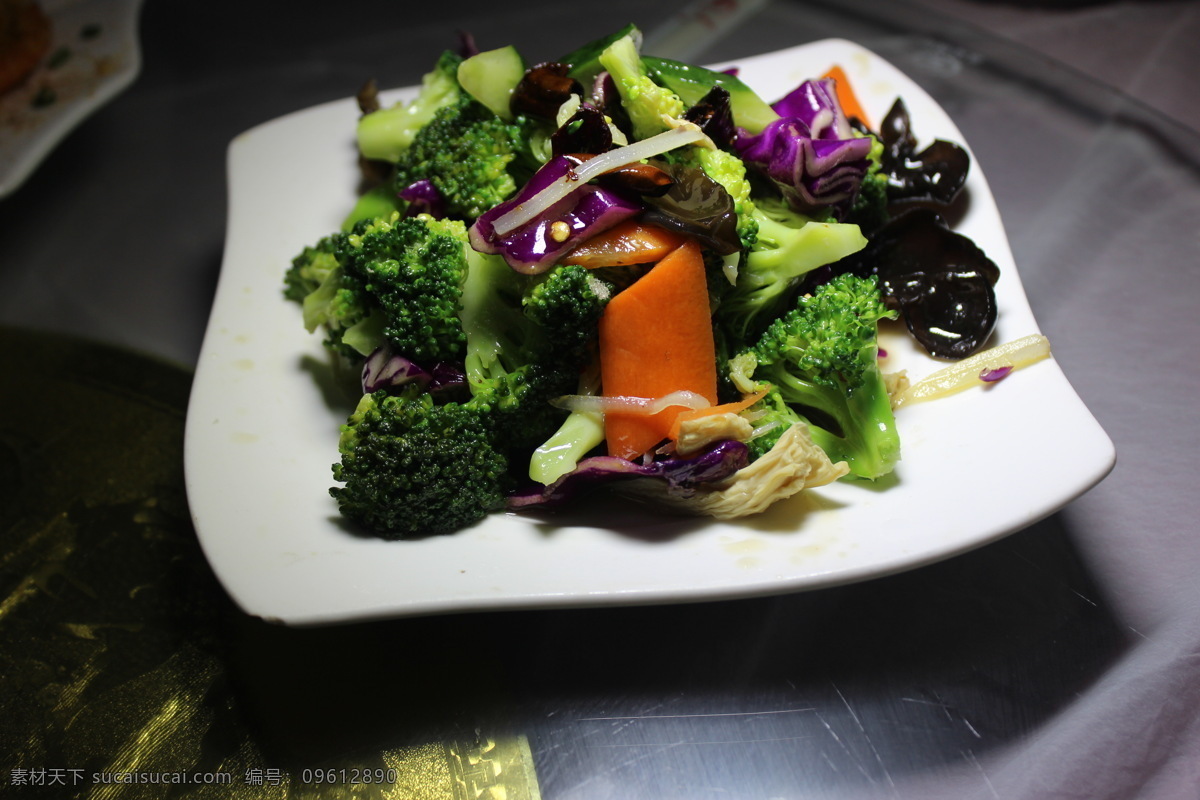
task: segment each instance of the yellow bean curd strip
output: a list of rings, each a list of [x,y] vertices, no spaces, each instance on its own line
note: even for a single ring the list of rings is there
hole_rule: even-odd
[[[1013,371],[1030,365],[1050,356],[1050,344],[1047,338],[1039,334],[1033,334],[988,349],[939,370],[913,383],[893,400],[894,407],[945,397],[973,387],[993,382]]]

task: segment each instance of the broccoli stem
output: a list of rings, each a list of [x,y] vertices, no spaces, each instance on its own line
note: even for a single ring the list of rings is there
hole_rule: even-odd
[[[604,441],[605,435],[603,416],[597,413],[576,411],[569,414],[560,427],[547,441],[535,450],[530,462],[529,475],[531,479],[545,485],[549,485],[559,478],[575,469],[578,463],[585,455]]]

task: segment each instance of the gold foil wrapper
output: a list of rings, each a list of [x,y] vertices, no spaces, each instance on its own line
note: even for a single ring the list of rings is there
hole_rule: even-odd
[[[498,688],[477,675],[467,642],[444,623],[417,621],[291,631],[248,618],[235,608],[210,572],[193,531],[186,502],[182,457],[189,372],[113,348],[45,334],[0,328],[0,716],[0,794],[6,797],[120,798],[367,798],[415,800],[538,800],[539,794],[527,739],[482,721]]]

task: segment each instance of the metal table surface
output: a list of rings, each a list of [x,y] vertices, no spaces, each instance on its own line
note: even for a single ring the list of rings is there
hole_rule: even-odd
[[[148,367],[183,375],[196,362],[218,273],[225,226],[225,151],[235,134],[278,115],[353,93],[367,76],[388,87],[415,83],[458,29],[473,31],[484,46],[511,43],[533,55],[631,21],[696,61],[721,61],[831,36],[856,40],[900,67],[948,109],[989,176],[1035,314],[1068,377],[1117,445],[1118,466],[1102,484],[1055,515],[994,544],[932,566],[869,582],[796,595],[680,606],[470,614],[296,631],[241,617],[203,577],[218,682],[207,685],[223,709],[190,733],[203,750],[253,751],[258,783],[240,782],[244,796],[320,796],[319,786],[300,786],[297,771],[368,751],[452,741],[515,742],[524,779],[506,789],[512,798],[1055,798],[1182,800],[1200,797],[1200,508],[1190,470],[1200,443],[1193,417],[1195,302],[1200,296],[1200,121],[1195,106],[1200,3],[999,3],[964,0],[822,3],[464,2],[410,8],[363,3],[148,3],[142,9],[143,70],[133,86],[78,127],[0,208],[0,326],[68,335],[145,355]],[[32,767],[74,768],[68,738],[50,749],[30,746],[46,712],[4,738],[10,784]],[[392,788],[342,785],[328,796],[467,797],[465,771],[442,793],[435,778]],[[728,21],[720,30],[672,39],[666,26],[699,8]],[[5,395],[37,391],[11,372],[0,379]],[[4,585],[0,632],[12,601],[30,586]],[[290,771],[292,784],[262,783],[263,768]],[[199,789],[147,790],[143,796],[205,796]],[[7,664],[22,663],[21,639],[8,637]],[[179,545],[197,574],[205,568],[195,548]],[[459,753],[460,770],[489,761]]]

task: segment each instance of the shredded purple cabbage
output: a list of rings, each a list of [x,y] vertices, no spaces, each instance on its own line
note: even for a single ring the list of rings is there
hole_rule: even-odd
[[[755,135],[739,128],[735,148],[743,161],[769,178],[794,207],[807,213],[829,209],[837,219],[843,217],[856,196],[867,171],[871,140],[854,134],[836,99],[831,80],[807,80],[772,107],[781,117],[767,125],[761,133]]]
[[[438,362],[427,369],[408,358],[394,353],[384,344],[376,349],[365,359],[362,371],[361,384],[364,394],[412,386],[446,400],[468,388],[465,373],[461,366],[447,362]]]
[[[425,213],[437,219],[444,218],[446,211],[445,201],[438,189],[428,180],[422,179],[411,184],[399,193],[399,197],[407,203],[404,215],[410,217]]]
[[[385,345],[375,349],[364,362],[361,381],[364,394],[370,394],[382,389],[388,389],[413,383],[426,388],[434,378],[430,373],[408,358],[393,353]]]
[[[610,189],[590,184],[582,185],[530,222],[503,236],[496,235],[493,225],[495,220],[513,208],[528,201],[549,185],[564,176],[575,166],[576,162],[564,156],[559,156],[546,163],[515,196],[487,211],[476,220],[469,231],[471,245],[478,252],[501,255],[514,270],[527,274],[538,274],[550,268],[566,253],[583,241],[639,213],[643,207],[641,203],[627,198]]]
[[[1010,364],[992,369],[985,369],[980,372],[979,379],[983,382],[992,383],[997,382],[1008,376],[1014,370]]]
[[[451,399],[469,391],[466,375],[462,366],[447,362],[437,362],[429,371],[431,379],[427,387],[428,392],[444,399]]]
[[[733,440],[725,440],[694,456],[666,458],[646,463],[640,463],[614,456],[595,456],[581,460],[575,469],[548,486],[535,486],[515,492],[508,499],[508,509],[516,511],[557,507],[590,488],[615,481],[642,478],[658,479],[664,482],[669,493],[682,497],[693,496],[702,486],[726,479],[749,463],[749,452],[746,444]]]

